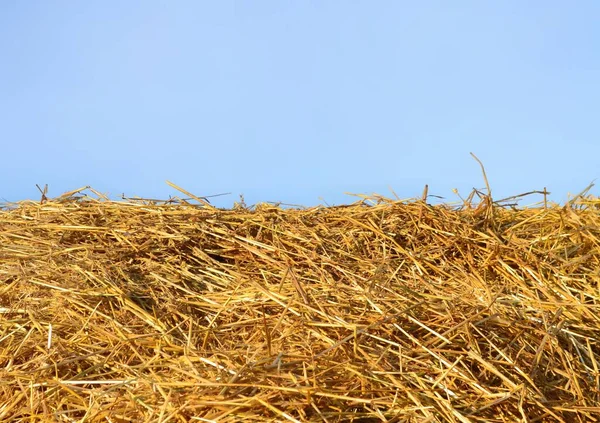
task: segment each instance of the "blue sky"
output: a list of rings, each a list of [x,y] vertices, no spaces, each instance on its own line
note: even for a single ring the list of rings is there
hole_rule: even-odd
[[[0,139],[2,156],[0,198],[10,201],[39,197],[35,184],[48,184],[51,197],[87,184],[104,193],[164,198],[179,194],[165,183],[167,179],[200,196],[232,192],[212,202],[228,208],[243,193],[247,202],[278,201],[307,205],[354,201],[344,192],[390,194],[389,186],[402,198],[420,196],[425,183],[431,192],[454,202],[453,187],[466,195],[472,187],[484,187],[479,166],[468,153],[473,152],[483,161],[496,199],[547,186],[560,203],[599,176],[598,160],[600,156],[600,2],[594,1],[563,2],[559,1],[251,1],[6,1],[0,2]]]

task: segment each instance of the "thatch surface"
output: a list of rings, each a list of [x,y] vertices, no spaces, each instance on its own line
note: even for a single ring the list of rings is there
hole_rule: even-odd
[[[379,204],[290,210],[264,205],[255,209],[220,210],[204,206],[119,202],[87,198],[24,202],[0,212],[0,421],[176,422],[197,421],[303,421],[472,422],[599,421],[600,408],[600,201],[589,197],[567,205],[522,209],[494,206],[487,198],[477,207],[430,206],[421,201],[408,202],[381,200]]]

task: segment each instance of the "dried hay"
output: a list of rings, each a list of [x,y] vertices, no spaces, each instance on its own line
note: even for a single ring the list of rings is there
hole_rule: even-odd
[[[584,195],[564,206],[521,208],[501,206],[485,196],[476,208],[468,200],[463,207],[431,206],[422,201],[394,201],[376,197],[345,207],[318,207],[302,210],[263,205],[254,210],[240,206],[230,211],[180,202],[175,204],[73,196],[82,190],[39,203],[28,201],[0,211],[0,421],[175,422],[293,421],[474,422],[599,421],[600,377],[600,285],[600,200]]]

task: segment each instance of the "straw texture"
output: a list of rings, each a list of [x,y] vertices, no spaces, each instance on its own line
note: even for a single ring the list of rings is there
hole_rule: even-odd
[[[484,196],[478,204],[455,207],[372,197],[349,206],[285,209],[263,203],[251,209],[242,204],[229,211],[182,202],[113,201],[92,195],[69,195],[40,202],[25,201],[0,211],[0,421],[221,422],[253,421],[330,422],[546,422],[599,421],[600,407],[600,200],[584,196],[564,206],[503,207]]]

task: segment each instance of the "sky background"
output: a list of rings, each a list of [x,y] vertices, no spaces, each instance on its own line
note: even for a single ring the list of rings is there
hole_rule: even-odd
[[[237,1],[4,1],[0,2],[0,200],[40,199],[36,184],[48,184],[50,197],[87,185],[115,197],[122,195],[165,198],[180,194],[164,182],[169,180],[200,196],[231,192],[211,202],[229,208],[243,193],[247,203],[274,201],[306,205],[354,202],[345,192],[391,195],[390,187],[402,198],[420,196],[426,183],[430,193],[455,202],[454,187],[466,196],[473,187],[485,187],[479,166],[469,153],[474,152],[484,163],[495,199],[547,187],[555,201],[562,202],[600,176],[600,1],[527,1]]]

